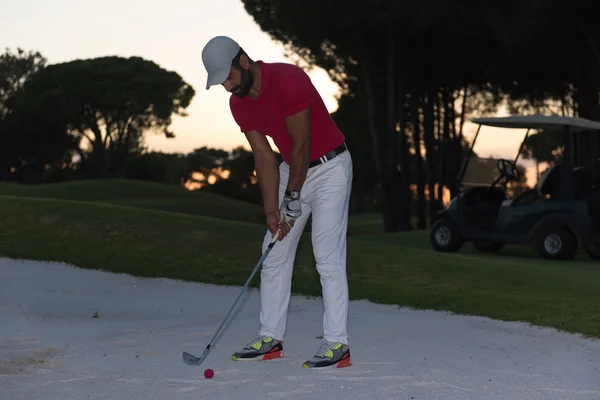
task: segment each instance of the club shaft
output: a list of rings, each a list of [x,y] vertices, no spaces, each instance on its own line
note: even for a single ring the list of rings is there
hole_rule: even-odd
[[[208,345],[204,352],[200,358],[199,364],[201,363],[204,357],[208,351],[212,346],[213,343],[216,338],[238,302],[242,295],[244,293],[252,279],[255,274],[264,261],[276,242],[277,241],[278,233],[273,239],[254,268],[237,297],[224,318]]]

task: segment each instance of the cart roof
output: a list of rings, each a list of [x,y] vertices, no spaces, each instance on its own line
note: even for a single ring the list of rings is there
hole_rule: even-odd
[[[572,131],[591,130],[600,130],[600,122],[598,122],[582,118],[575,117],[555,116],[534,115],[532,116],[518,116],[500,117],[478,118],[472,120],[472,122],[477,124],[497,127],[517,129],[538,129],[555,130],[567,126],[571,127]]]

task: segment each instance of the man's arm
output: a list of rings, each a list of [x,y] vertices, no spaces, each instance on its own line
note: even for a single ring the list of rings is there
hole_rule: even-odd
[[[289,133],[292,137],[294,142],[291,153],[290,168],[290,173],[287,186],[288,190],[301,190],[306,177],[310,160],[310,107],[285,118],[286,124]]]
[[[255,166],[263,200],[265,213],[268,215],[279,211],[279,167],[278,162],[272,149],[265,136],[256,131],[248,131],[245,135],[253,151]]]

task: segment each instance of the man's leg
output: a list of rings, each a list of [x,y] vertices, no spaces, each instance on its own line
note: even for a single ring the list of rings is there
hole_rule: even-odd
[[[293,227],[284,239],[276,243],[262,264],[260,291],[261,300],[260,321],[260,328],[258,337],[250,342],[240,351],[233,355],[234,360],[263,360],[281,357],[282,344],[286,329],[288,310],[291,291],[291,282],[296,252],[300,237],[310,215],[310,205],[302,203],[302,214],[295,222]],[[289,175],[289,166],[282,162],[280,169],[279,202],[282,202]],[[272,233],[267,229],[263,240],[262,251],[264,252],[272,239]]]
[[[310,214],[310,205],[302,203],[302,215],[295,221],[294,225],[286,237],[275,244],[272,250],[263,263],[261,274],[260,294],[261,296],[260,327],[259,335],[270,336],[282,341],[286,330],[288,310],[291,291],[291,283],[296,253],[299,241]],[[264,251],[272,239],[271,233],[267,230],[263,244]]]
[[[350,365],[347,326],[348,304],[349,296],[346,269],[346,238],[348,218],[349,201],[352,181],[352,160],[349,152],[345,152],[334,159],[324,164],[322,171],[318,171],[311,185],[315,185],[314,196],[311,200],[312,210],[312,241],[316,263],[316,267],[319,273],[322,286],[324,310],[323,323],[323,343],[313,360],[307,361],[304,366],[309,367],[346,366]]]

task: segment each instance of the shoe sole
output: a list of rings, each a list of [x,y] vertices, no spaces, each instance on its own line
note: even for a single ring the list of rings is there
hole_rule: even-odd
[[[233,355],[232,358],[233,361],[269,361],[283,358],[283,351],[276,351],[274,352],[268,353],[266,354],[251,358],[238,358]]]
[[[352,365],[350,357],[328,366],[316,367],[311,367],[306,364],[303,364],[303,368],[305,369],[320,370],[325,370],[343,368],[349,367]]]

